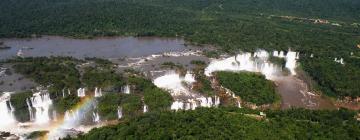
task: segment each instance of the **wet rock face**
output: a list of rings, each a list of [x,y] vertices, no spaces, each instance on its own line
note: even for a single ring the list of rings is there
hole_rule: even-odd
[[[6,140],[4,139],[9,140],[19,140],[20,138],[19,137],[15,135],[10,133],[11,132],[0,132],[0,139],[2,140],[2,139]]]

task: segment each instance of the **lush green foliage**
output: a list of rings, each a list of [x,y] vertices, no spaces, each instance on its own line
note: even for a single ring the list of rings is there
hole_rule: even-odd
[[[173,100],[170,94],[170,93],[167,92],[157,87],[149,80],[142,78],[134,76],[132,76],[128,78],[130,84],[134,85],[136,86],[135,93],[142,94],[144,97],[144,101],[146,105],[148,105],[150,111],[155,111],[162,110],[170,108],[170,106]]]
[[[245,101],[257,104],[258,105],[266,104],[270,104],[275,102],[279,100],[279,96],[275,91],[274,83],[264,78],[266,77],[260,74],[248,72],[240,72],[236,73],[230,72],[217,72],[216,75],[218,79],[220,84],[224,87],[229,89],[239,96]]]
[[[15,115],[17,120],[21,122],[29,121],[30,119],[30,115],[28,109],[28,107],[26,101],[28,98],[32,97],[32,94],[33,93],[25,91],[27,92],[23,92],[12,94],[10,100],[11,104],[14,108],[15,109],[14,114]]]
[[[54,57],[50,58],[42,57],[35,58],[20,58],[10,61],[14,63],[13,67],[17,73],[20,73],[33,80],[41,85],[46,86],[50,86],[49,90],[52,94],[60,91],[65,88],[68,88],[73,90],[78,88],[80,85],[80,75],[78,71],[75,66],[76,66],[78,61],[72,58],[66,57]]]
[[[46,131],[33,131],[35,132],[31,132],[26,138],[27,139],[38,139],[44,136],[48,133],[50,132]]]
[[[115,71],[110,69],[106,69],[103,67],[88,67],[84,69],[84,72],[82,76],[82,80],[80,80],[84,83],[85,87],[93,88],[98,87],[112,87],[113,89],[117,89],[119,90],[124,85],[124,81],[121,75],[116,73]]]
[[[106,94],[98,99],[98,107],[97,107],[100,114],[105,120],[108,120],[117,119],[117,110],[119,106],[120,108],[121,106],[124,117],[132,117],[136,115],[139,115],[142,111],[142,106],[141,97],[138,95],[132,94],[112,93],[106,93]]]
[[[167,92],[159,88],[155,87],[148,87],[148,88],[144,90],[144,101],[148,106],[150,111],[167,110],[168,108],[169,110],[173,100],[170,94]]]
[[[80,98],[75,94],[69,94],[71,95],[66,95],[64,98],[62,97],[55,98],[53,102],[54,106],[54,107],[58,113],[63,113],[68,110],[72,109],[79,101],[80,103]]]
[[[117,110],[120,105],[122,109],[124,117],[133,117],[142,114],[144,102],[148,107],[148,111],[158,111],[165,110],[169,109],[172,102],[172,98],[169,93],[158,88],[149,80],[145,79],[141,77],[134,76],[130,76],[127,80],[133,89],[131,94],[117,93],[107,93],[98,99],[98,109],[102,117],[108,120],[115,119],[117,118]]]
[[[355,98],[360,96],[360,59],[356,57],[351,57],[344,60],[346,64],[344,65],[334,62],[334,60],[330,58],[326,60],[320,59],[322,58],[317,58],[307,59],[303,61],[303,69],[309,72],[312,77],[317,81],[320,86],[321,90],[327,95],[335,97],[346,97],[346,96]]]
[[[286,62],[284,58],[275,57],[271,56],[270,58],[269,56],[269,61],[280,66],[285,67]]]
[[[204,67],[207,65],[197,65],[197,67],[193,69],[195,76],[196,82],[194,84],[193,90],[197,91],[202,94],[209,96],[211,96],[215,95],[215,93],[211,85],[211,83],[207,76],[205,76],[204,71]]]
[[[250,111],[239,109],[232,109],[200,108],[194,111],[160,112],[148,113],[144,115],[133,119],[129,121],[123,122],[117,125],[94,129],[87,134],[76,139],[86,140],[105,139],[103,140],[118,139],[264,139],[315,139],[358,139],[360,136],[360,123],[354,119],[355,113],[346,110],[340,111],[321,111],[299,110],[280,111],[270,112],[266,120],[260,119],[255,119],[260,116],[246,114]],[[326,119],[337,120],[335,121],[329,121]]]

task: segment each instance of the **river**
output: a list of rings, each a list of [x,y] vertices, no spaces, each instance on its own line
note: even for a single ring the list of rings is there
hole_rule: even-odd
[[[0,50],[0,59],[7,59],[16,56],[20,49],[24,57],[55,56],[71,56],[77,58],[91,57],[106,58],[113,58],[136,57],[149,55],[159,53],[173,51],[181,51],[186,49],[185,43],[184,39],[170,38],[140,37],[141,38],[129,37],[112,37],[89,39],[75,39],[63,37],[55,36],[45,36],[38,38],[12,39],[1,39],[0,42],[3,42],[5,46],[11,47],[10,49],[6,49]]]

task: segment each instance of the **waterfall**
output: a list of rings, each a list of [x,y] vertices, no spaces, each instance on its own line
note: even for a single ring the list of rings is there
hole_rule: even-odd
[[[29,113],[30,121],[34,121],[34,111],[33,113],[31,102],[29,98],[27,98],[26,101]]]
[[[145,103],[143,107],[143,111],[144,113],[148,112],[148,107]]]
[[[344,64],[343,58],[337,59],[339,58],[335,58],[334,61],[341,64]]]
[[[86,96],[85,93],[85,88],[79,88],[77,91],[77,96],[80,97],[85,97]]]
[[[0,119],[1,121],[0,126],[6,126],[12,124],[16,122],[16,120],[13,115],[14,109],[11,104],[10,102],[11,94],[10,92],[5,92],[1,95],[0,100]]]
[[[184,103],[180,101],[174,101],[171,106],[171,110],[175,110],[184,109]]]
[[[57,121],[57,112],[54,110],[52,114],[53,116],[53,120],[56,121]]]
[[[93,115],[93,122],[96,123],[100,122],[100,117],[97,111],[96,114],[94,111],[92,115]]]
[[[300,55],[296,52],[289,51],[286,56],[286,62],[285,67],[289,69],[292,75],[295,75],[296,74],[295,69],[296,67],[297,57]]]
[[[129,85],[125,85],[123,88],[122,92],[126,94],[130,94],[131,90],[130,92],[130,86]]]
[[[62,90],[62,95],[64,99],[65,97],[65,93],[63,88]]]
[[[185,95],[189,96],[192,94],[187,87],[184,86],[183,82],[189,82],[185,81],[185,77],[181,77],[179,74],[174,71],[169,71],[164,75],[155,79],[153,82],[157,87],[167,89],[171,91],[172,92],[170,92],[172,96],[176,96]],[[188,77],[190,77],[189,75]]]
[[[280,51],[279,57],[282,58],[284,58],[285,57],[284,52],[285,51]]]
[[[281,67],[272,63],[267,59],[269,59],[269,55],[266,51],[260,50],[253,53],[254,54],[248,53],[242,53],[229,58],[213,60],[208,66],[205,70],[205,75],[207,76],[211,76],[211,73],[217,71],[240,71],[259,72],[266,76],[267,79],[272,79],[278,74],[280,74],[282,65]],[[285,56],[283,51],[274,51],[273,54],[274,57],[285,58],[286,62],[285,67],[289,69],[291,73],[291,74],[296,75],[295,71],[297,59],[299,59],[299,53],[295,52],[289,51],[286,56]]]
[[[122,108],[123,107],[118,106],[117,112],[118,118],[119,119],[121,119],[123,117]]]
[[[49,110],[52,104],[52,100],[50,99],[50,95],[45,90],[42,94],[42,92],[38,92],[33,94],[33,97],[30,98],[30,101],[33,108],[35,108],[35,123],[40,124],[47,123],[50,121]]]
[[[241,108],[241,104],[239,100],[237,100],[237,104],[238,108]]]
[[[217,96],[215,96],[215,101],[214,105],[216,106],[220,105],[220,98]]]
[[[269,54],[265,51],[258,51],[253,54],[249,53],[243,53],[236,55],[235,56],[220,60],[213,60],[205,70],[205,75],[210,76],[212,72],[219,71],[245,71],[256,72],[260,72],[265,75],[267,79],[271,79],[276,73],[281,71],[281,67],[273,64],[268,61]],[[275,53],[274,51],[275,56],[279,56],[276,51]]]
[[[93,96],[97,97],[101,97],[102,95],[101,87],[99,90],[96,86],[95,91],[95,95]]]
[[[189,71],[188,70],[184,78],[184,81],[188,83],[189,84],[196,82],[194,74],[193,74]]]
[[[205,98],[207,97],[202,97],[197,99],[200,101],[200,106],[203,107],[212,107],[213,106],[213,102],[211,97]]]

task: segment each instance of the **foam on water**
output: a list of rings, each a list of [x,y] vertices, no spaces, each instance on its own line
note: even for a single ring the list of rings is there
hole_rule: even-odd
[[[117,112],[118,118],[119,119],[121,119],[123,117],[122,108],[123,107],[118,106]]]
[[[95,95],[93,96],[97,97],[101,97],[102,96],[102,92],[101,87],[99,90],[96,86],[94,93],[95,91]]]
[[[85,97],[86,96],[85,92],[85,88],[79,88],[77,91],[77,96],[80,97]]]
[[[52,99],[51,101],[49,93],[45,90],[39,92],[37,92],[32,95],[34,96],[30,98],[30,101],[33,108],[35,108],[35,115],[32,116],[35,116],[35,122],[36,124],[40,124],[49,123],[51,119],[50,118],[49,114],[49,110],[52,104]]]
[[[200,94],[193,91],[188,87],[186,85],[190,86],[191,88],[192,84],[192,83],[197,82],[196,81],[193,74],[189,71],[187,73],[184,77],[180,76],[180,74],[179,74],[174,71],[168,71],[166,74],[157,78],[153,81],[156,86],[160,88],[162,88],[168,90],[175,100],[172,104],[171,107],[172,110],[192,110],[198,107],[209,107],[218,106],[220,103],[220,98],[216,96],[214,97],[206,97]]]
[[[130,86],[129,85],[125,85],[122,89],[122,92],[126,94],[130,94],[131,92]]]
[[[2,127],[16,123],[16,120],[13,115],[14,110],[10,102],[11,94],[11,92],[5,92],[1,95],[0,100],[0,122],[1,120],[0,126],[2,126]]]
[[[269,56],[270,56],[268,52],[261,50],[258,51],[253,53],[241,53],[237,55],[223,59],[214,59],[205,70],[205,75],[210,76],[212,72],[221,71],[240,71],[259,72],[266,76],[267,79],[272,79],[278,75],[282,70],[281,66],[274,64],[269,61]],[[274,57],[285,58],[286,62],[285,67],[289,69],[292,75],[296,75],[295,69],[297,65],[296,64],[297,60],[299,57],[299,53],[290,51],[289,50],[286,56],[285,56],[283,51],[274,51],[273,54]]]
[[[280,67],[275,65],[268,61],[269,54],[265,51],[258,51],[253,54],[249,53],[242,53],[235,56],[223,59],[215,60],[212,61],[206,69],[205,67],[205,75],[210,76],[212,72],[219,71],[242,71],[259,72],[265,75],[267,79],[270,79],[279,72],[282,71]]]

